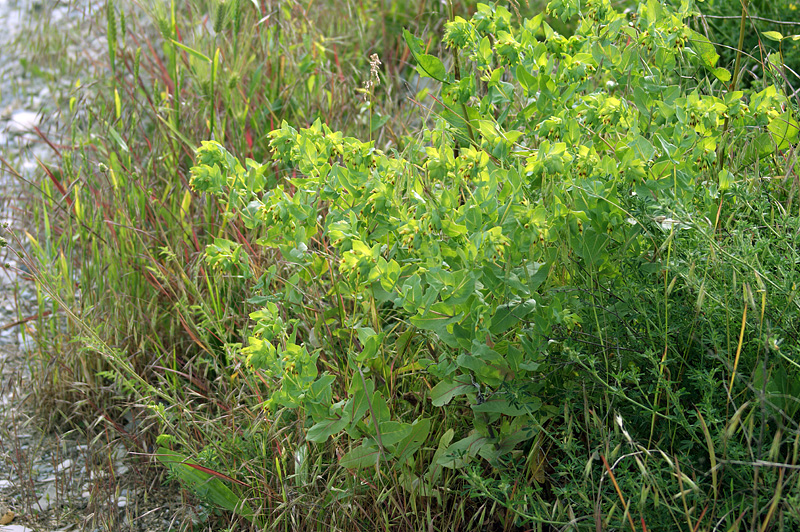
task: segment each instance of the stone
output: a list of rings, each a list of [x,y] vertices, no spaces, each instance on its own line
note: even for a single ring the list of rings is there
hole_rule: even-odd
[[[56,502],[57,498],[57,492],[55,484],[49,484],[45,491],[34,506],[34,510],[38,508],[40,512],[45,512],[51,508]],[[4,532],[1,529],[0,532]]]
[[[26,110],[18,110],[13,113],[8,124],[8,132],[20,134],[31,131],[39,124],[39,121],[37,113]]]

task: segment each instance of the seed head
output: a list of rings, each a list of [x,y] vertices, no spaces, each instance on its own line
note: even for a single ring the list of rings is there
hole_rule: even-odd
[[[382,63],[381,62],[377,54],[372,54],[370,57],[370,76],[364,85],[365,99],[367,99],[372,90],[372,88],[378,86],[380,83],[379,72],[379,68]]]

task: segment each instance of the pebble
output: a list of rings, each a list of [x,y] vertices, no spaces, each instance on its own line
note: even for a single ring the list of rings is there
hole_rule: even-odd
[[[24,526],[20,525],[5,525],[0,527],[0,532],[34,532],[34,530]]]
[[[13,113],[7,127],[8,131],[12,133],[20,134],[32,131],[34,127],[38,126],[39,123],[38,114],[34,112],[26,110],[20,110]]]
[[[57,500],[57,492],[55,484],[49,484],[45,491],[39,499],[36,505],[34,505],[34,510],[37,506],[41,512],[45,512],[51,508],[55,504]]]
[[[113,459],[117,460],[121,460],[125,458],[128,454],[128,452],[124,445],[119,444],[115,446],[113,454]]]

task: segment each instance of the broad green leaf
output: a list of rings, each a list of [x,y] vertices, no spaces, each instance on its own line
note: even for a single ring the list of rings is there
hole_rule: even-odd
[[[490,332],[493,334],[499,334],[509,329],[525,318],[536,309],[537,302],[533,299],[524,300],[501,305],[497,309],[491,321]]]
[[[440,438],[436,450],[426,473],[425,477],[429,483],[435,485],[438,481],[442,473],[443,467],[439,462],[442,459],[454,437],[454,432],[452,428],[446,431]]]
[[[431,422],[430,418],[419,418],[411,426],[411,432],[401,441],[397,445],[395,451],[396,458],[399,463],[403,463],[417,451],[426,440],[429,434],[431,426]]]
[[[482,356],[478,356],[478,352],[460,354],[456,360],[457,364],[462,368],[466,369],[474,373],[477,380],[491,386],[497,386],[502,383],[510,372],[504,359],[497,353],[487,348]]]
[[[433,406],[440,407],[449,403],[454,397],[475,391],[475,387],[472,383],[470,377],[466,375],[459,375],[454,378],[441,381],[432,389],[430,397]]]
[[[242,516],[252,521],[254,511],[248,504],[235,494],[219,479],[223,478],[232,483],[241,483],[222,474],[201,466],[190,460],[185,456],[162,447],[158,449],[156,457],[161,463],[171,470],[174,475],[187,485],[190,490],[199,497],[217,506]]]
[[[527,401],[523,404],[513,404],[505,398],[501,396],[494,396],[481,403],[470,406],[474,412],[495,413],[504,414],[510,416],[523,416],[537,411],[541,407],[542,403],[538,398],[533,398]]]
[[[391,419],[391,415],[386,401],[380,392],[376,392],[368,398],[370,402],[369,406],[369,410],[371,417],[371,422],[379,425],[383,422]]]
[[[370,117],[370,132],[374,132],[383,126],[388,122],[391,117],[390,115],[382,115],[376,112],[373,112]]]
[[[382,288],[388,292],[393,291],[400,277],[401,269],[398,263],[394,260],[389,260],[386,265],[380,280]]]
[[[483,446],[489,443],[488,439],[477,432],[473,432],[469,436],[450,445],[447,449],[437,461],[437,464],[447,468],[456,469],[460,468],[467,464],[471,458],[475,457]]]
[[[434,56],[429,54],[422,54],[416,58],[418,63],[417,69],[421,76],[426,77],[430,77],[441,82],[446,82],[446,78],[447,72],[441,60]]]
[[[378,426],[380,433],[380,443],[383,444],[384,448],[390,448],[411,434],[412,428],[412,424],[394,421],[382,421]]]
[[[719,67],[708,68],[716,78],[723,82],[727,82],[731,80],[731,73],[727,69]]]
[[[726,169],[722,169],[718,175],[719,186],[719,190],[722,191],[729,189],[734,180],[734,176]]]
[[[369,408],[369,403],[374,393],[375,386],[372,379],[366,379],[366,392],[364,389],[361,378],[353,379],[353,384],[351,387],[352,398],[346,403],[345,407],[354,427],[360,421]]]
[[[483,66],[487,66],[491,64],[493,55],[491,43],[488,36],[482,39],[479,48],[479,57]]]
[[[403,34],[405,40],[408,45],[417,64],[417,70],[421,77],[430,77],[444,83],[449,83],[446,79],[447,73],[443,63],[436,57],[429,54],[423,53],[420,40],[404,29]]]
[[[776,149],[781,150],[786,149],[797,140],[800,129],[800,125],[793,117],[791,111],[786,111],[781,115],[769,122],[768,128],[776,145]]]
[[[424,43],[421,38],[415,36],[408,31],[404,29],[403,34],[404,39],[409,47],[411,51],[415,56],[419,54],[424,53],[422,49]]]
[[[323,442],[333,435],[342,431],[351,421],[349,413],[345,410],[342,416],[338,417],[331,417],[323,420],[317,423],[309,429],[306,435],[306,440],[318,443]]]
[[[688,33],[691,47],[696,54],[701,64],[710,71],[721,81],[725,82],[729,81],[731,77],[730,72],[725,69],[720,67],[716,67],[719,57],[713,44],[703,35],[687,27],[685,29]]]
[[[375,443],[366,441],[359,446],[346,453],[339,461],[340,465],[348,469],[358,469],[370,466],[376,466],[380,459],[380,450]]]
[[[534,94],[538,89],[538,79],[530,73],[522,64],[521,64],[516,67],[516,78],[525,90],[527,95]]]
[[[762,33],[763,36],[770,40],[779,42],[783,40],[784,36],[779,32],[775,31],[767,31]]]
[[[651,160],[655,152],[653,145],[646,138],[641,135],[636,135],[632,141],[628,144],[640,158],[646,161]]]
[[[428,312],[423,316],[413,316],[410,320],[413,325],[419,328],[433,331],[442,336],[448,334],[446,327],[451,324],[458,322],[463,318],[464,314],[462,313],[452,316],[442,314],[433,312]]]

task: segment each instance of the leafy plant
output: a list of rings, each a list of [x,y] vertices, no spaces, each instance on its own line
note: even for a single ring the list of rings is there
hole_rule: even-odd
[[[708,240],[720,224],[721,206],[741,170],[791,146],[798,136],[797,122],[785,96],[772,85],[751,94],[723,89],[731,74],[719,65],[713,44],[683,23],[694,12],[690,2],[675,12],[654,1],[642,3],[635,14],[619,13],[606,1],[586,3],[574,35],[563,38],[540,15],[514,26],[507,8],[480,4],[471,20],[456,17],[446,25],[443,41],[452,52],[449,64],[426,52],[423,41],[404,33],[419,74],[443,85],[434,127],[400,153],[387,154],[370,143],[343,136],[318,121],[299,131],[285,123],[270,134],[277,186],[265,187],[265,166],[250,160],[240,165],[218,142],[206,142],[197,152],[191,182],[197,192],[214,192],[264,247],[278,249],[289,268],[287,282],[277,282],[273,271],[262,275],[256,297],[271,301],[265,309],[251,316],[257,323],[243,353],[250,370],[275,383],[267,405],[300,409],[308,441],[319,442],[346,432],[356,445],[339,459],[343,468],[386,467],[419,486],[440,467],[460,469],[477,492],[507,507],[521,521],[549,522],[543,513],[523,510],[542,498],[543,474],[558,453],[574,456],[575,448],[556,443],[570,416],[558,404],[592,382],[605,388],[606,408],[639,408],[630,429],[618,417],[617,431],[638,446],[628,430],[650,442],[666,427],[690,439],[702,424],[713,462],[714,437],[701,412],[690,423],[670,359],[673,332],[692,327],[673,317],[670,279],[682,227],[702,228]],[[413,472],[433,418],[465,406],[472,426],[455,439],[452,431],[443,434],[424,478]],[[423,370],[434,380],[427,394],[435,410],[415,417],[404,414],[398,391],[409,370]],[[614,295],[639,276],[644,283],[663,278],[663,313],[647,318],[642,308]],[[678,441],[663,441],[664,473],[652,472],[654,489],[669,497],[664,475],[683,475],[671,456]],[[415,341],[429,344],[428,354],[408,361],[397,346]],[[577,15],[577,2],[551,2],[548,10],[562,17]],[[537,489],[517,492],[508,481],[520,474]],[[322,307],[305,310],[299,294],[315,293]],[[477,458],[501,473],[498,482],[483,477]],[[731,142],[747,148],[734,156],[725,149]],[[731,382],[737,378],[737,361],[728,366]],[[635,382],[637,392],[621,392],[625,382]],[[608,327],[611,315],[627,327]],[[587,377],[559,368],[580,367]],[[662,517],[674,525],[673,509]]]

